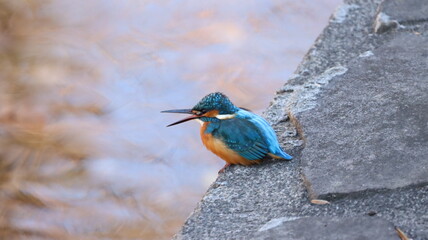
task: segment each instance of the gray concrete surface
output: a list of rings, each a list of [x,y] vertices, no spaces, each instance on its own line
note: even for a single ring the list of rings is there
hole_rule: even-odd
[[[361,57],[348,63],[346,73],[334,78],[330,82],[317,97],[317,106],[297,116],[306,138],[306,145],[302,153],[301,164],[311,197],[316,198],[329,198],[354,192],[375,189],[390,189],[428,183],[428,38],[415,34],[397,33],[395,38],[373,51],[370,56]]]
[[[250,238],[260,240],[282,239],[305,240],[310,240],[314,239],[321,240],[359,240],[363,239],[384,240],[400,240],[399,236],[397,235],[393,225],[389,222],[378,217],[370,217],[351,217],[347,218],[333,217],[306,217],[288,221],[283,221],[279,224],[276,222],[270,222],[265,225],[253,236]]]
[[[327,239],[331,236],[345,236],[344,239],[352,239],[352,232],[364,229],[366,235],[358,239],[369,239],[376,234],[397,234],[391,226],[399,227],[409,238],[417,240],[428,239],[428,207],[427,102],[428,21],[425,17],[427,0],[398,0],[348,0],[333,13],[329,24],[309,51],[291,79],[279,90],[265,113],[265,117],[272,123],[283,146],[295,158],[290,162],[271,160],[256,166],[232,166],[214,182],[174,239],[296,239],[289,234],[302,231],[314,233],[313,239]],[[312,198],[326,198],[331,204],[322,205],[310,204]],[[327,222],[329,231],[322,231],[316,223]],[[346,219],[343,224],[336,219]]]

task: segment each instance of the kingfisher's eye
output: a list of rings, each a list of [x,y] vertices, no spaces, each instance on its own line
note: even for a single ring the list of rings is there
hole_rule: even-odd
[[[196,115],[200,115],[199,116],[204,114],[208,111],[206,110],[199,110],[201,111],[196,111],[192,112]]]

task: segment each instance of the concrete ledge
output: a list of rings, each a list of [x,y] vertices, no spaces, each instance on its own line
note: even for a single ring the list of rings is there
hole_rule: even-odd
[[[428,191],[427,146],[428,132],[427,106],[428,22],[424,19],[426,6],[424,0],[386,0],[348,0],[333,13],[330,22],[303,60],[293,76],[283,88],[279,89],[265,116],[273,125],[284,148],[295,157],[292,162],[268,161],[252,167],[232,166],[214,182],[175,239],[297,239],[288,234],[311,232],[316,239],[329,239],[329,233],[321,234],[323,228],[321,223],[325,222],[332,233],[343,239],[353,239],[352,231],[340,231],[345,226],[366,230],[362,239],[371,239],[375,236],[388,236],[380,239],[395,239],[396,233],[389,230],[396,225],[411,238],[417,240],[428,239]],[[311,204],[310,199],[327,197],[331,204],[321,205]],[[395,22],[396,26],[388,27],[387,20]],[[303,223],[305,228],[296,228]],[[381,16],[388,15],[389,20]]]

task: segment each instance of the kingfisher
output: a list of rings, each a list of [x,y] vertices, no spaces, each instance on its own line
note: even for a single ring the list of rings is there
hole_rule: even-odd
[[[207,95],[201,100],[191,109],[178,109],[161,111],[164,113],[177,113],[190,114],[190,116],[167,126],[168,127],[192,120],[196,120],[201,123],[200,133],[202,141],[206,148],[224,160],[226,164],[219,172],[223,172],[229,165],[250,165],[258,163],[267,158],[271,158],[287,160],[291,160],[292,156],[289,155],[282,150],[278,142],[275,132],[265,119],[244,108],[239,108],[232,103],[227,96],[220,92],[215,92]]]

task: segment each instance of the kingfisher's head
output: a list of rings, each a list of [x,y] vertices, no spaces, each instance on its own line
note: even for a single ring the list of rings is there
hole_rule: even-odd
[[[197,113],[203,113],[203,112],[207,113],[211,111],[217,111],[219,115],[228,114],[233,114],[239,110],[239,108],[234,105],[229,99],[227,96],[220,92],[214,92],[216,93],[211,93],[206,96],[199,101],[191,110]]]
[[[235,113],[240,109],[231,102],[227,96],[219,92],[209,94],[203,98],[191,109],[185,109],[167,110],[161,112],[172,113],[181,113],[192,114],[191,116],[169,125],[170,126],[185,122],[190,120],[197,119],[201,120],[205,122],[215,121],[233,118],[235,115]]]

